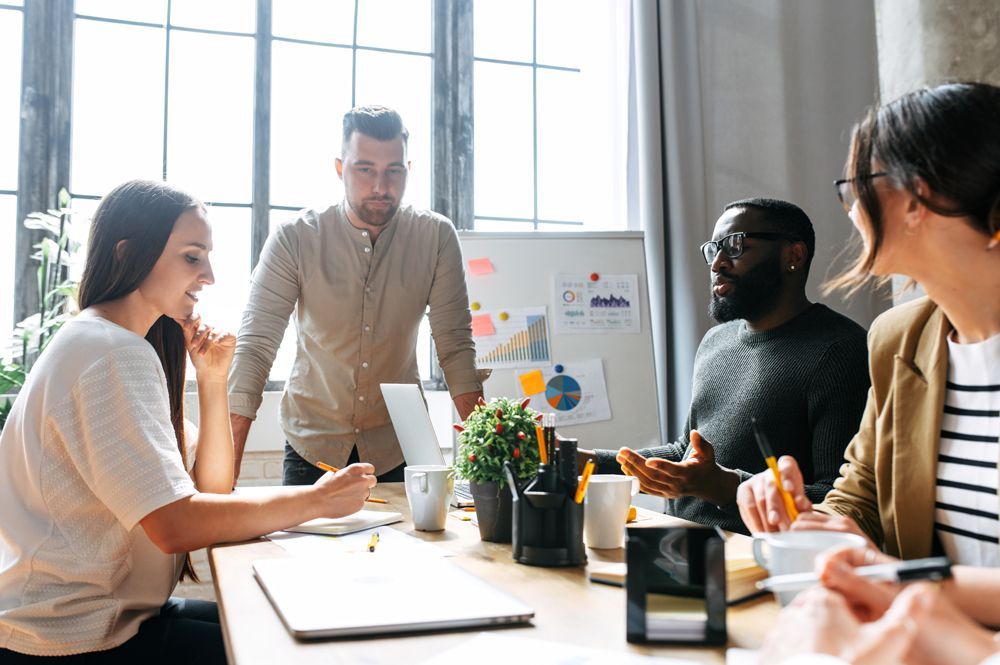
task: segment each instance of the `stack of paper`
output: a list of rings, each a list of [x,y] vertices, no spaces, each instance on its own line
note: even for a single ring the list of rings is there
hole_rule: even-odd
[[[768,572],[758,565],[752,554],[752,539],[746,536],[735,534],[727,539],[725,556],[726,562],[727,602],[731,604],[761,593],[756,586],[757,582],[768,577]]]

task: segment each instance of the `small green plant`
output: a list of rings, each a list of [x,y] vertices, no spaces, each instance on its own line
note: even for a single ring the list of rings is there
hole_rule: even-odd
[[[76,298],[78,283],[68,278],[68,270],[74,254],[79,250],[79,243],[70,238],[72,212],[69,208],[70,196],[63,188],[59,194],[59,210],[30,213],[24,221],[25,228],[44,231],[49,234],[34,246],[37,251],[31,257],[39,263],[37,271],[37,285],[39,300],[39,311],[15,325],[9,349],[0,363],[0,396],[17,392],[24,383],[31,368],[60,327],[76,313]],[[8,397],[0,403],[0,429],[4,425],[12,405]]]
[[[481,401],[463,424],[454,426],[458,433],[459,454],[456,459],[455,468],[460,476],[474,482],[496,482],[502,487],[506,485],[504,461],[511,460],[516,478],[523,479],[535,477],[540,459],[535,427],[542,415],[528,407],[530,400],[517,401],[507,398],[498,398],[486,403]]]

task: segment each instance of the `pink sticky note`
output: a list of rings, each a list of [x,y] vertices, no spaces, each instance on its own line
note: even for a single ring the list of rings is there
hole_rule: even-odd
[[[493,265],[488,258],[479,258],[475,259],[469,259],[468,264],[470,274],[479,276],[483,275],[492,274],[495,270]]]
[[[476,315],[472,317],[472,333],[474,337],[494,335],[496,331],[489,314],[484,314],[480,315]]]

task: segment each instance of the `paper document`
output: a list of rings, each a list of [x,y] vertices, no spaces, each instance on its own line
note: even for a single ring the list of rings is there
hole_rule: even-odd
[[[267,535],[268,539],[277,544],[294,556],[327,556],[354,553],[385,558],[396,556],[425,557],[440,558],[454,556],[453,552],[409,535],[392,527],[382,527],[340,536],[329,536],[284,532],[277,532]],[[369,539],[374,531],[378,531],[380,536],[375,552],[368,552]]]
[[[666,658],[658,658],[620,651],[586,648],[569,642],[563,643],[491,633],[481,634],[424,661],[422,665],[453,665],[457,663],[475,663],[479,665],[509,665],[513,663],[543,663],[553,665],[694,665],[694,661]]]
[[[638,274],[601,275],[595,280],[584,274],[559,274],[554,277],[555,327],[557,334],[585,334],[640,333],[640,316]]]
[[[402,521],[402,514],[397,512],[361,510],[353,514],[339,518],[321,518],[308,521],[302,524],[285,529],[285,531],[326,535],[344,535],[380,526]]]
[[[598,358],[565,363],[558,365],[562,372],[556,372],[557,366],[548,366],[540,369],[541,381],[535,376],[528,376],[520,381],[526,397],[532,397],[532,407],[539,411],[552,410],[556,415],[556,426],[567,426],[609,420],[612,416],[604,375],[602,360]],[[538,390],[538,393],[527,393],[527,390]]]

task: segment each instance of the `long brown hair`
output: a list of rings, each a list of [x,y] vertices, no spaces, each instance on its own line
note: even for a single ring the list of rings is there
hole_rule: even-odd
[[[93,217],[88,243],[87,258],[79,290],[79,304],[81,309],[121,298],[136,290],[148,276],[162,253],[176,221],[180,215],[201,205],[195,198],[162,182],[134,180],[118,186],[102,199]],[[171,422],[181,457],[186,467],[186,454],[183,407],[186,363],[186,352],[183,332],[179,324],[168,316],[161,316],[149,330],[145,338],[151,344],[159,359],[166,378]],[[185,562],[183,574],[197,580],[189,555]]]
[[[868,241],[851,267],[823,285],[826,292],[842,288],[853,294],[870,281],[885,282],[888,277],[874,279],[870,273],[884,240],[884,222],[878,197],[873,184],[873,163],[898,187],[905,188],[930,210],[942,216],[967,218],[974,227],[988,236],[1000,230],[1000,87],[982,83],[950,83],[911,92],[884,106],[870,110],[865,118],[854,127],[845,174],[853,180]],[[916,182],[919,177],[937,197],[933,200],[920,194]]]

